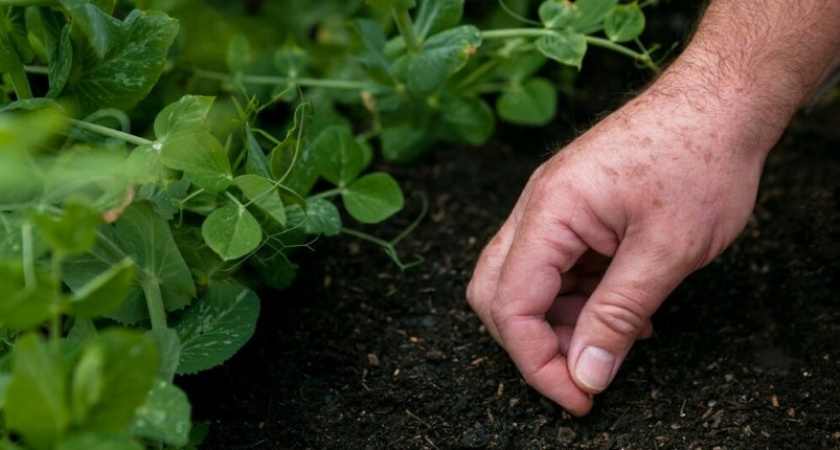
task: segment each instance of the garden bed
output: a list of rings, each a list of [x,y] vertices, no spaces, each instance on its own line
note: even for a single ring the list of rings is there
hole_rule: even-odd
[[[220,369],[181,379],[194,405],[194,418],[212,422],[205,449],[490,449],[583,448],[587,449],[840,448],[840,205],[840,137],[830,131],[840,115],[826,108],[796,122],[770,157],[754,215],[742,236],[724,255],[686,281],[654,317],[655,337],[636,345],[608,392],[596,398],[596,406],[586,418],[573,418],[526,386],[505,353],[492,341],[464,300],[464,291],[481,248],[505,218],[531,171],[547,156],[546,139],[504,139],[478,149],[442,149],[422,164],[392,170],[407,192],[425,194],[430,204],[429,216],[399,248],[406,259],[420,255],[426,262],[401,274],[378,247],[343,236],[336,245],[314,245],[315,253],[301,251],[302,268],[296,287],[280,293],[262,292],[263,312],[253,341]],[[416,197],[400,219],[374,232],[390,238],[420,209]]]

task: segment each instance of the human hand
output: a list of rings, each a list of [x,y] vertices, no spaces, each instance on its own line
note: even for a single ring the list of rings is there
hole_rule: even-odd
[[[528,384],[575,415],[585,415],[592,407],[592,395],[605,390],[636,339],[652,334],[650,318],[667,296],[688,274],[709,263],[733,241],[744,227],[754,205],[760,174],[766,154],[777,136],[757,140],[753,129],[739,122],[738,113],[725,105],[692,105],[681,95],[666,95],[652,88],[601,122],[535,171],[506,222],[482,253],[467,291],[467,299],[494,338],[507,350]]]

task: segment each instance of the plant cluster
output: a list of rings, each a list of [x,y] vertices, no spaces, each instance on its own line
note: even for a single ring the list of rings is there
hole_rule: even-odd
[[[377,146],[386,159],[409,161],[442,140],[480,144],[491,136],[496,118],[524,125],[546,125],[556,114],[557,84],[539,74],[548,59],[579,68],[589,45],[607,47],[655,69],[650,53],[637,39],[645,25],[641,5],[613,0],[545,0],[538,8],[539,21],[527,27],[485,30],[464,23],[464,0],[394,0],[298,2],[230,2],[191,0],[0,0],[0,319],[0,450],[195,448],[207,426],[190,422],[190,402],[174,382],[176,375],[199,372],[221,364],[238,351],[254,332],[259,312],[258,289],[287,287],[296,276],[292,253],[320,236],[350,235],[379,244],[399,267],[406,268],[394,247],[418,222],[389,242],[348,225],[380,223],[403,209],[405,199],[397,182],[386,172],[370,172]]]

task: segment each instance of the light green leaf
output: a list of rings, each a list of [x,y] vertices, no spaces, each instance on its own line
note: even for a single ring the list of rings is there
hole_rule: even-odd
[[[89,206],[79,202],[73,202],[65,205],[65,209],[59,217],[45,212],[31,214],[32,218],[38,229],[52,248],[62,252],[66,255],[85,253],[95,243],[97,227],[102,223],[101,215]]]
[[[126,17],[122,25],[123,31],[121,39],[111,43],[110,49],[104,58],[98,58],[95,51],[74,50],[73,67],[70,78],[62,93],[61,98],[73,102],[84,113],[107,107],[122,109],[130,109],[140,100],[146,97],[156,83],[163,69],[167,53],[178,32],[178,22],[161,12],[134,10]]]
[[[323,234],[326,236],[334,236],[340,234],[341,224],[341,218],[337,207],[331,202],[325,199],[307,199],[307,208],[305,212],[299,205],[290,205],[288,213],[290,227],[296,227],[300,226],[306,234]]]
[[[334,185],[343,187],[355,180],[364,168],[364,150],[349,130],[340,126],[333,126],[325,129],[318,137],[313,144],[314,150],[317,156],[316,163],[320,175]]]
[[[587,49],[587,44],[584,35],[578,33],[567,31],[559,31],[551,35],[541,37],[536,41],[537,49],[544,55],[561,63],[575,67],[580,69]]]
[[[166,106],[156,117],[154,125],[155,134],[159,141],[164,141],[175,136],[210,131],[206,120],[216,97],[208,96],[185,95],[178,100]]]
[[[103,60],[113,44],[122,42],[123,24],[101,9],[87,0],[59,0],[60,4],[64,7],[72,21],[74,26],[79,28],[87,38],[97,57]]]
[[[285,139],[271,151],[268,157],[270,171],[275,180],[283,181],[292,172],[293,167],[300,155],[301,149],[305,147],[305,141],[312,119],[313,113],[312,104],[305,102],[298,105],[295,111],[293,125],[288,131]]]
[[[416,16],[414,29],[416,33],[421,40],[442,30],[456,26],[461,22],[464,10],[464,0],[426,0],[421,2]]]
[[[607,14],[604,20],[604,31],[608,38],[615,42],[624,42],[631,41],[639,37],[644,30],[645,26],[645,17],[638,3],[634,1],[634,3],[618,5]]]
[[[26,330],[42,324],[51,316],[54,297],[56,287],[48,273],[39,267],[35,267],[35,279],[33,285],[27,287],[22,263],[14,262],[0,261],[0,325],[15,330]]]
[[[65,300],[63,307],[68,314],[81,318],[94,318],[98,316],[104,316],[111,313],[125,300],[134,282],[135,270],[134,262],[127,258],[111,267],[90,281]]]
[[[159,362],[158,378],[164,381],[172,382],[180,360],[181,346],[180,338],[172,328],[158,328],[150,330],[146,334],[147,338],[156,344],[158,350]]]
[[[562,29],[570,26],[579,19],[581,14],[577,5],[567,0],[546,0],[539,6],[539,15],[542,22],[546,28],[557,29]]]
[[[429,92],[440,86],[451,76],[463,68],[471,57],[481,45],[482,41],[479,29],[469,24],[446,30],[431,37],[424,43],[420,52],[410,60],[408,67],[407,81],[409,89],[416,92],[424,93]]]
[[[70,415],[67,404],[66,368],[59,357],[52,355],[44,342],[34,332],[19,338],[14,351],[12,377],[8,384],[4,414],[8,430],[19,434],[28,445],[37,449],[53,448],[61,435],[70,425]]]
[[[54,450],[142,450],[145,448],[129,437],[87,432],[78,434],[75,434],[63,440]]]
[[[477,97],[450,96],[444,99],[441,105],[444,121],[451,126],[452,133],[460,139],[471,145],[481,145],[489,139],[495,129],[495,117],[491,108],[485,101]]]
[[[146,398],[158,370],[157,364],[158,358],[154,343],[137,332],[120,329],[110,329],[101,333],[83,346],[72,374],[71,389],[71,409],[75,424],[87,430],[105,433],[120,433],[130,424],[136,410]]]
[[[134,260],[141,275],[159,281],[164,305],[168,311],[180,309],[189,303],[196,291],[191,272],[185,262],[172,236],[168,223],[155,212],[153,204],[147,201],[136,201],[126,209],[113,227],[103,227],[102,235]],[[99,246],[95,246],[90,253],[70,259],[64,270],[65,274],[63,280],[73,291],[77,291],[112,265],[120,261],[111,253],[104,250]],[[138,285],[134,285],[126,299],[110,317],[123,323],[130,324],[149,318],[143,292]]]
[[[515,83],[502,92],[496,103],[496,107],[500,118],[513,124],[531,126],[543,126],[549,123],[556,115],[558,91],[549,80],[542,78],[532,78],[522,83]]]
[[[250,339],[255,329],[260,307],[258,297],[251,291],[236,284],[211,283],[196,305],[188,309],[174,326],[180,337],[183,345],[178,374],[196,373],[220,365],[234,354]]]
[[[404,197],[398,184],[389,174],[378,172],[360,178],[347,187],[342,193],[344,205],[350,215],[355,219],[363,223],[379,223],[401,210],[404,205]]]
[[[224,260],[237,259],[250,253],[258,247],[262,238],[262,232],[259,222],[243,207],[235,205],[229,205],[217,209],[208,216],[202,225],[202,234],[208,246],[212,249]]]
[[[580,16],[573,26],[573,30],[586,34],[598,29],[609,11],[613,9],[619,2],[619,0],[577,0],[575,3],[580,12]]]
[[[191,425],[191,405],[185,393],[170,382],[158,381],[149,393],[145,403],[138,408],[131,424],[129,432],[132,436],[145,439],[154,442],[159,442],[179,448],[187,444],[190,435]]]
[[[170,168],[183,171],[185,176],[193,183],[199,187],[213,193],[220,192],[227,188],[232,182],[232,170],[226,153],[220,142],[208,132],[197,132],[189,134],[180,134],[166,139],[162,145],[161,152],[163,164]]]
[[[243,175],[235,178],[235,183],[245,196],[267,214],[281,225],[285,226],[287,221],[285,208],[274,183],[268,179],[255,175]]]

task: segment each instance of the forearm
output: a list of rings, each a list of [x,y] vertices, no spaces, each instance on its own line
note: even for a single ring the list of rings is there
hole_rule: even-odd
[[[810,0],[716,0],[709,6],[695,34],[683,53],[650,89],[656,95],[683,97],[691,106],[719,119],[723,123],[731,123],[752,128],[751,133],[769,142],[759,147],[770,147],[795,112],[840,64],[840,1]]]

